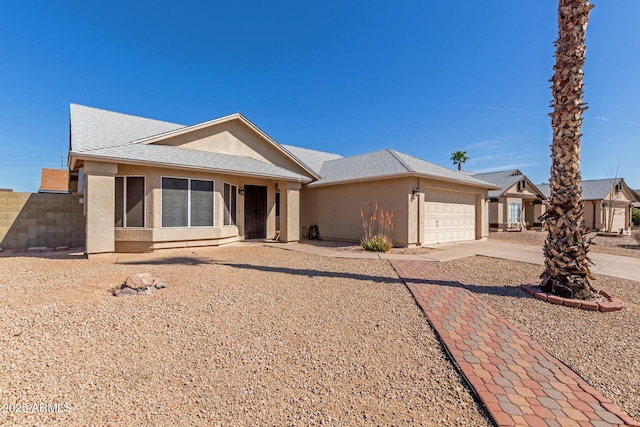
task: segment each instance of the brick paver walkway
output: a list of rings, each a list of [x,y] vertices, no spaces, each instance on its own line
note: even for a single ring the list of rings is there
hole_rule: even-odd
[[[611,402],[565,365],[547,352],[468,291],[452,280],[435,262],[420,261],[392,260],[392,265],[411,291],[457,366],[487,410],[494,422],[499,426],[589,426],[593,427],[617,425],[636,426],[640,425]]]

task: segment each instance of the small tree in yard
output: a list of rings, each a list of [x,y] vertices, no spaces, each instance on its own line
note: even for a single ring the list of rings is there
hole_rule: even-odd
[[[393,245],[391,237],[393,230],[393,211],[385,211],[379,208],[377,203],[370,202],[370,207],[369,214],[366,216],[361,208],[360,212],[364,236],[361,242],[362,247],[368,251],[386,252],[390,250]]]
[[[632,222],[635,227],[640,227],[640,208],[633,208],[632,215]]]

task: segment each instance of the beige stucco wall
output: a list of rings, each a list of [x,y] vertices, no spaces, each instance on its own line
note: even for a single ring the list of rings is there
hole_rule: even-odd
[[[85,193],[86,239],[85,251],[88,255],[114,252],[115,248],[114,235],[114,226],[115,216],[114,212],[115,190],[115,175],[118,167],[114,164],[95,162],[85,162],[84,166],[85,180]]]
[[[301,192],[301,226],[307,229],[312,225],[317,225],[319,230],[320,238],[359,241],[363,236],[362,219],[360,215],[361,210],[368,216],[371,203],[377,203],[380,209],[393,211],[394,229],[392,239],[396,245],[406,246],[409,242],[408,232],[409,214],[407,201],[412,187],[416,185],[416,179],[402,178],[317,187],[304,187]]]
[[[321,239],[337,239],[359,241],[363,236],[362,219],[360,215],[361,210],[368,216],[370,203],[377,203],[380,209],[393,211],[394,232],[392,238],[395,246],[408,246],[419,245],[423,243],[425,225],[425,191],[432,189],[464,192],[476,195],[476,238],[480,239],[488,236],[488,212],[486,199],[487,191],[469,186],[415,177],[396,178],[318,187],[304,187],[301,193],[301,226],[307,228],[313,224],[318,226]],[[418,190],[417,195],[413,195],[414,188]]]
[[[276,236],[275,205],[276,181],[223,174],[180,170],[165,168],[154,168],[120,164],[118,168],[117,176],[144,176],[146,193],[145,199],[146,213],[146,228],[119,228],[115,230],[116,250],[121,251],[134,251],[160,249],[175,247],[207,246],[227,243],[244,239],[244,196],[237,194],[236,226],[224,226],[224,183],[234,185],[239,189],[246,185],[267,186],[267,222],[266,226],[267,238],[271,239]],[[214,181],[214,227],[190,227],[163,228],[161,220],[162,203],[161,205],[161,187],[162,177],[201,179]],[[289,209],[294,211],[298,209],[295,198],[290,198]],[[280,182],[280,188],[286,187],[287,182]]]
[[[305,171],[300,165],[286,156],[269,141],[259,134],[253,129],[238,119],[236,119],[187,133],[178,135],[155,143],[163,145],[180,146],[187,149],[197,150],[249,157],[264,162],[276,165],[308,176],[309,172]]]
[[[284,182],[279,185],[280,199],[280,235],[279,240],[285,242],[292,242],[300,240],[300,196],[301,184],[295,183],[288,183]]]

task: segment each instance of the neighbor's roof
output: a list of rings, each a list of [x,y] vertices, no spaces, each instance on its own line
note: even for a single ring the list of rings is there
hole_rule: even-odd
[[[176,131],[203,126],[214,121],[187,127],[187,126],[123,114],[75,104],[71,104],[71,126],[70,157],[128,163],[222,172],[244,175],[286,179],[307,182],[312,180],[306,176],[275,165],[257,160],[249,157],[193,150],[176,147],[143,143],[152,138],[171,135]],[[216,120],[220,121],[242,117],[237,114]],[[258,132],[262,132],[247,120],[242,118]],[[268,140],[286,152],[276,141]]]
[[[317,181],[309,184],[310,187],[360,181],[371,179],[378,179],[411,175],[417,175],[456,182],[484,188],[497,188],[495,185],[461,173],[391,149],[384,150],[348,157],[325,161],[320,171],[321,178]]]
[[[500,190],[493,190],[489,191],[489,197],[500,197],[506,193],[511,187],[524,178],[532,187],[537,188],[534,184],[530,182],[522,172],[517,169],[512,170],[500,171],[485,173],[476,173],[472,174],[473,177],[492,183],[500,187]],[[542,194],[541,190],[536,191]]]
[[[69,174],[68,170],[43,168],[41,175],[41,184],[38,192],[68,192],[69,184]]]
[[[601,200],[605,198],[614,187],[614,185],[623,178],[606,178],[608,179],[587,180],[581,181],[582,189],[582,200]],[[548,199],[550,195],[550,187],[548,183],[536,185]]]
[[[295,146],[287,145],[282,145],[286,150],[312,169],[316,174],[320,175],[320,171],[325,161],[333,160],[341,158],[343,157],[339,154],[329,153]]]

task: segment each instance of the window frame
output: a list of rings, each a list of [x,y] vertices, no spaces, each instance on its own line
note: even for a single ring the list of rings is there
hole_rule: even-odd
[[[146,196],[147,192],[146,179],[146,175],[116,175],[115,178],[123,178],[122,205],[122,226],[116,226],[114,217],[114,228],[119,229],[141,229],[146,228],[147,224],[146,205]],[[143,226],[131,226],[127,225],[127,182],[128,178],[142,178],[143,182],[142,201],[143,204],[142,209]],[[114,183],[114,214],[115,212],[115,206],[117,202],[115,199],[117,188],[115,188],[115,180]]]
[[[215,180],[211,179],[192,178],[176,176],[162,175],[160,178],[160,227],[169,229],[190,228],[210,228],[215,227]],[[166,177],[166,179],[187,180],[187,211],[186,215],[187,219],[187,225],[171,226],[164,226],[164,219],[163,211],[164,201],[164,189],[163,182]],[[211,208],[212,216],[212,225],[191,225],[192,219],[191,215],[192,207],[192,199],[191,195],[192,191],[192,187],[191,183],[193,181],[203,181],[212,183],[212,204]]]
[[[518,223],[522,222],[522,203],[520,202],[508,202],[508,223]],[[512,212],[512,206],[517,206],[517,217],[519,218],[512,220],[511,216]]]
[[[224,182],[223,185],[223,202],[225,210],[223,212],[223,227],[237,227],[237,196],[238,186],[235,184]],[[231,200],[229,200],[229,204],[227,206],[227,201],[225,197],[226,188],[227,184],[229,187],[229,194],[233,196],[234,200],[233,207],[234,209],[232,213],[227,207],[231,208]],[[227,211],[229,214],[229,222],[227,225]]]

